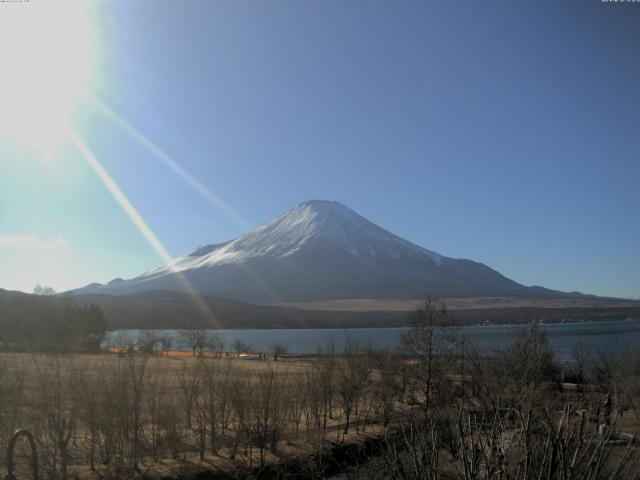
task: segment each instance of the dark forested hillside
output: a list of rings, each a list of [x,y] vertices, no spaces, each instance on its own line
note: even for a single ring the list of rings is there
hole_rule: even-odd
[[[197,305],[187,293],[170,291],[158,291],[142,292],[130,295],[112,295],[94,294],[60,297],[37,296],[0,290],[0,342],[18,343],[27,345],[48,343],[66,345],[95,343],[105,330],[125,329],[216,328],[226,329],[241,328],[327,328],[392,327],[408,325],[408,311],[348,311],[306,310],[292,307],[249,304],[217,297],[201,296]],[[640,317],[640,305],[612,305],[602,306],[578,306],[562,308],[541,308],[528,307],[453,309],[449,311],[451,321],[456,324],[497,323],[527,323],[540,320],[555,322],[563,320],[600,320],[631,317]]]
[[[109,329],[123,329],[132,328],[149,329],[202,327],[207,328],[327,328],[331,327],[398,326],[406,323],[407,312],[343,312],[313,311],[294,308],[250,304],[217,297],[199,296],[200,302],[195,303],[192,296],[182,292],[168,291],[152,291],[126,295],[108,295],[96,294],[78,295],[74,297],[79,302],[97,304],[104,312]]]
[[[107,328],[107,322],[101,308],[95,304],[79,302],[69,297],[44,296],[15,293],[3,291],[0,295],[0,344],[6,349],[72,349],[93,350],[98,348]]]
[[[75,297],[78,302],[95,304],[101,307],[105,315],[109,329],[123,329],[132,328],[149,329],[202,327],[207,328],[323,328],[391,327],[408,325],[409,311],[345,311],[305,310],[293,307],[258,305],[234,301],[217,297],[201,296],[200,299],[207,309],[194,303],[187,293],[167,291],[152,291],[126,295],[103,295],[99,294],[81,295]],[[502,323],[528,323],[535,320],[553,321],[570,320],[599,320],[630,317],[640,317],[640,304],[635,305],[579,306],[568,308],[536,308],[528,307],[460,309],[450,309],[450,320],[457,324],[472,324],[485,322]]]

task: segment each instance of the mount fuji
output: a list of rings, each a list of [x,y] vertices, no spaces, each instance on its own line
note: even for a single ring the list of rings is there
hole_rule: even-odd
[[[123,295],[154,290],[185,291],[187,283],[200,294],[256,303],[306,302],[360,298],[383,299],[414,299],[432,295],[451,297],[487,297],[492,296],[557,298],[576,295],[535,287],[527,287],[507,278],[484,264],[464,259],[449,258],[409,242],[379,227],[339,202],[312,200],[300,204],[272,221],[228,242],[203,246],[175,260],[173,264],[154,269],[130,280],[117,279],[105,284],[92,284],[73,292],[77,294],[94,294]]]

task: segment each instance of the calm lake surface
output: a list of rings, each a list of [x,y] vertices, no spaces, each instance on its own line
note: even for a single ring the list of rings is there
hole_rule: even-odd
[[[312,354],[333,341],[338,352],[342,351],[347,339],[355,339],[363,346],[370,345],[376,348],[392,348],[399,345],[400,336],[407,328],[360,328],[358,329],[262,329],[210,330],[219,334],[225,339],[225,350],[232,350],[231,344],[238,339],[250,345],[257,351],[268,352],[275,343],[287,345],[289,353]],[[573,346],[579,342],[589,346],[593,353],[614,353],[623,350],[628,346],[640,347],[640,320],[613,321],[546,324],[540,326],[548,335],[551,344],[560,360],[571,360]],[[486,326],[468,326],[458,329],[481,349],[488,352],[495,348],[507,345],[517,332],[528,327],[521,325],[490,325]],[[134,339],[139,336],[140,330],[120,330],[111,332],[107,343],[114,343],[123,336]],[[178,330],[155,331],[174,338],[174,349],[180,349],[180,334]]]

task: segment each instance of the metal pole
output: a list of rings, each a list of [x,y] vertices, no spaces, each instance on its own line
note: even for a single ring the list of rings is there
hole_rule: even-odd
[[[14,462],[13,455],[16,443],[21,436],[25,436],[29,442],[32,454],[31,463],[31,467],[34,480],[38,480],[38,464],[37,451],[35,439],[32,433],[25,429],[19,429],[14,433],[10,439],[7,451],[6,463],[7,465],[7,475],[5,476],[5,480],[16,480],[14,473]]]

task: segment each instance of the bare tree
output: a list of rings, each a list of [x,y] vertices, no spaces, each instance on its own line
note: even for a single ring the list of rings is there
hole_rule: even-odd
[[[237,339],[232,343],[232,347],[238,354],[245,353],[249,353],[253,351],[254,349],[251,345],[241,340]]]
[[[219,357],[221,357],[224,350],[224,347],[226,343],[226,340],[223,334],[219,332],[209,332],[209,335],[207,341],[208,346],[212,352],[217,352]]]
[[[232,419],[232,408],[231,401],[233,380],[239,375],[232,363],[225,361],[218,364],[217,380],[216,409],[216,417],[219,425],[221,436],[224,437],[228,429]]]
[[[573,347],[572,351],[574,363],[574,372],[577,391],[580,392],[582,385],[585,380],[587,368],[588,368],[591,356],[591,349],[588,345],[581,341],[578,341]]]
[[[209,395],[215,393],[212,391],[207,392],[207,386],[212,389],[216,388],[213,382],[207,385],[207,380],[213,380],[208,374],[211,373],[203,361],[191,364],[193,371],[192,376],[197,381],[193,384],[197,387],[193,391],[192,425],[191,430],[196,443],[197,450],[200,460],[204,459],[207,445],[209,421],[211,412],[210,410],[211,406]]]
[[[401,378],[398,372],[401,371],[401,362],[397,355],[388,349],[383,351],[370,353],[371,362],[376,371],[376,376],[373,382],[372,395],[375,399],[383,420],[383,426],[388,426],[391,420],[394,408],[394,402],[399,398],[401,391]]]
[[[218,371],[217,362],[212,360],[199,362],[199,371],[202,385],[201,392],[201,398],[199,406],[202,410],[205,432],[207,436],[209,445],[209,449],[211,453],[216,453],[218,449],[219,432],[221,429],[221,417],[225,412],[225,407],[221,405],[221,397],[226,396],[222,389],[224,386],[220,380],[221,372]]]
[[[23,398],[25,382],[25,374],[26,368],[22,365],[18,364],[18,368],[11,368],[4,357],[0,355],[0,450],[5,451],[7,445],[6,441],[14,431],[18,428],[18,424],[23,408]],[[4,461],[3,457],[0,461]]]
[[[161,339],[160,335],[156,332],[152,330],[142,330],[138,336],[138,340],[137,341],[139,352],[145,354],[149,355],[154,353],[154,349],[157,345],[161,345]]]
[[[230,453],[231,459],[235,458],[239,445],[243,442],[245,456],[250,455],[251,439],[251,400],[250,383],[252,379],[247,375],[237,375],[232,378],[230,383],[231,389],[230,403],[232,407],[234,417],[231,423],[234,433]]]
[[[273,345],[272,345],[271,349],[273,353],[274,357],[274,361],[277,361],[279,356],[280,357],[286,355],[288,351],[288,349],[286,345],[281,343],[277,343]]]
[[[300,425],[304,414],[307,409],[309,391],[305,375],[297,372],[288,376],[286,384],[290,386],[288,398],[287,397],[288,404],[289,420],[297,434],[300,430]]]
[[[286,405],[284,393],[285,389],[280,376],[270,369],[259,375],[252,397],[251,439],[259,449],[260,463],[264,467],[266,449],[269,448],[274,454],[277,450],[277,445],[285,425],[285,409]]]
[[[333,384],[329,387],[326,382],[329,378],[323,369],[316,367],[304,372],[303,377],[304,387],[306,391],[306,410],[304,416],[306,421],[307,429],[311,436],[310,442],[314,447],[317,454],[321,453],[324,443],[327,424],[328,396],[334,389]],[[334,377],[330,377],[332,384]]]
[[[148,417],[148,425],[147,430],[149,437],[149,446],[152,456],[156,461],[161,458],[164,452],[163,447],[170,442],[170,435],[175,429],[176,417],[170,413],[175,409],[170,400],[170,393],[166,370],[158,365],[154,365],[147,371],[147,393],[145,396],[146,413]]]
[[[126,360],[127,384],[129,396],[129,409],[130,414],[129,423],[129,436],[130,440],[128,455],[129,459],[128,465],[130,473],[138,469],[138,463],[141,459],[142,449],[142,442],[144,429],[143,406],[146,384],[145,379],[148,363],[148,357],[139,358],[134,356],[129,356]]]
[[[69,452],[69,445],[75,430],[79,403],[78,388],[73,370],[62,364],[59,357],[54,357],[48,362],[42,362],[34,360],[37,394],[35,398],[37,410],[38,427],[40,444],[44,453],[45,464],[50,476],[66,479],[70,457]]]
[[[429,298],[411,314],[412,326],[401,338],[402,351],[409,359],[413,366],[412,370],[414,379],[422,393],[423,400],[425,407],[431,402],[435,387],[441,395],[445,383],[443,382],[444,368],[447,358],[451,353],[451,349],[455,339],[455,332],[451,329],[446,330],[449,324],[446,301],[439,298]]]
[[[99,417],[101,413],[99,408],[100,402],[100,397],[103,393],[103,385],[104,365],[101,361],[95,368],[90,370],[77,367],[76,372],[79,391],[83,393],[78,396],[79,403],[78,416],[83,426],[87,436],[89,464],[92,471],[96,469],[96,451],[98,447],[100,436],[100,426]]]
[[[337,390],[345,420],[344,433],[348,435],[352,413],[358,414],[359,401],[365,387],[369,372],[368,366],[366,360],[366,356],[362,355],[356,342],[352,339],[347,339],[344,354],[340,361],[337,379]]]
[[[169,356],[169,352],[170,352],[173,345],[173,339],[171,336],[167,335],[163,335],[160,339],[161,346],[163,353],[167,356]]]
[[[178,380],[180,392],[180,398],[185,420],[185,426],[188,430],[192,428],[193,422],[194,405],[200,389],[200,378],[197,371],[193,368],[193,364],[184,364],[180,370]]]
[[[537,401],[536,395],[540,393],[540,388],[543,382],[549,380],[556,380],[559,370],[555,359],[553,350],[549,343],[547,336],[536,323],[530,327],[519,331],[512,342],[504,349],[496,352],[501,363],[501,374],[508,383],[505,390],[513,395],[512,401],[518,402],[533,403]]]
[[[217,347],[218,343],[214,342],[208,331],[204,329],[185,329],[180,331],[180,338],[182,346],[191,350],[194,357],[195,357],[197,351],[201,356],[205,350],[212,348]]]

